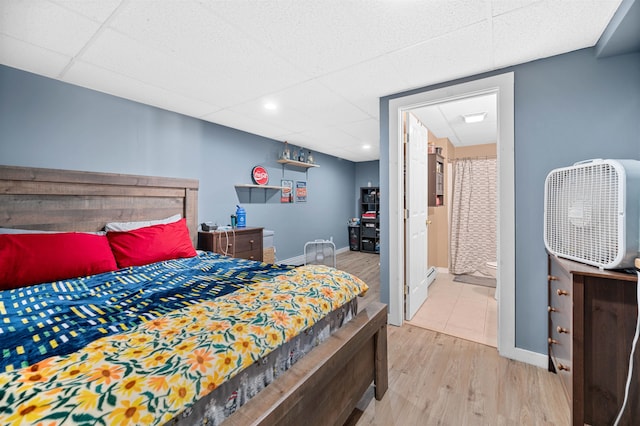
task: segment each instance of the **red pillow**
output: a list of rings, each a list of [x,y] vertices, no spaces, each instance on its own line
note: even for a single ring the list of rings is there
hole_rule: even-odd
[[[107,237],[116,260],[119,267],[139,266],[161,261],[179,258],[192,257],[197,255],[192,243],[186,223],[184,218],[176,222],[145,227],[130,231],[122,232],[108,232]]]
[[[4,290],[39,283],[48,282],[96,274],[116,270],[117,266],[106,237],[102,235],[95,235],[83,233],[54,233],[50,234],[8,234],[0,235],[0,289]]]

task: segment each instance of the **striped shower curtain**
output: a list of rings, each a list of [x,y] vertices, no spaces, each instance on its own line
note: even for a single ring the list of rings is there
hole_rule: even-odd
[[[454,165],[453,191],[451,204],[450,267],[450,272],[454,274],[463,274],[486,270],[486,262],[495,261],[497,248],[496,240],[497,180],[497,160],[494,158],[480,159],[461,159],[456,161]]]

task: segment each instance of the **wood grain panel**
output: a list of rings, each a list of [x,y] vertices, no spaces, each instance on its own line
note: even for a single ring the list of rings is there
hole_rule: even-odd
[[[7,166],[0,166],[0,227],[69,231],[94,231],[102,229],[107,222],[116,221],[131,221],[160,219],[178,213],[186,218],[192,240],[195,246],[197,234],[197,206],[198,180],[189,179],[157,177]]]

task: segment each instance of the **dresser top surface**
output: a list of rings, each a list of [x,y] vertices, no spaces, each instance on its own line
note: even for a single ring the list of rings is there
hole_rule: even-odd
[[[615,270],[609,270],[601,269],[597,267],[558,257],[553,255],[548,256],[555,261],[564,269],[570,273],[576,275],[599,277],[603,277],[625,281],[637,282],[637,274],[634,272],[627,272]]]

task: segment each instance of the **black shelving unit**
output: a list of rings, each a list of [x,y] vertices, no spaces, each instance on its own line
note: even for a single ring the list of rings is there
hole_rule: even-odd
[[[379,253],[380,233],[379,229],[380,223],[379,219],[380,199],[380,192],[379,187],[360,187],[360,251],[372,253]]]

